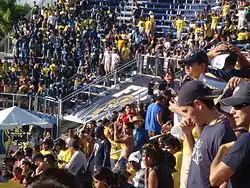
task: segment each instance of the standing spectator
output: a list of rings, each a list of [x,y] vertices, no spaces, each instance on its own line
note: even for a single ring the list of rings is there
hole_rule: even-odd
[[[114,126],[114,141],[121,144],[121,156],[119,160],[118,159],[119,169],[121,170],[125,170],[126,168],[126,163],[130,154],[134,151],[134,143],[133,130],[134,126],[133,123],[129,122],[125,124],[123,124],[123,128],[119,126],[122,125],[118,122],[116,122]],[[122,132],[119,133],[119,129],[120,129],[122,128]]]
[[[151,102],[155,99],[154,92],[155,87],[156,89],[156,84],[155,79],[151,79],[150,83],[148,85],[148,100]]]
[[[218,151],[220,146],[223,144],[236,140],[236,137],[228,119],[222,114],[216,110],[213,100],[211,98],[213,94],[212,90],[204,85],[201,81],[190,81],[183,86],[180,90],[178,97],[178,104],[181,110],[185,115],[185,119],[182,119],[181,123],[181,127],[189,146],[189,150],[193,151],[191,163],[189,169],[189,175],[187,184],[187,188],[194,188],[211,187],[209,180],[210,171],[209,170],[210,166]],[[192,131],[195,126],[200,134],[195,144],[194,139]]]
[[[250,141],[250,133],[244,133],[235,143],[233,142],[229,143],[221,146],[211,166],[210,182],[214,186],[219,186],[224,182],[230,179],[231,187],[235,188],[242,187],[248,187],[250,182],[249,178],[246,178],[249,173],[250,175],[250,170],[249,153],[250,149],[249,145]],[[245,82],[236,87],[232,96],[228,98],[222,99],[221,103],[227,106],[232,106],[231,112],[230,112],[233,116],[235,120],[237,127],[243,126],[245,129],[249,130],[250,121],[249,117],[250,107],[249,108],[250,99],[249,95],[250,89],[250,82]]]
[[[111,69],[112,74],[116,69],[118,66],[120,62],[120,57],[116,48],[114,48],[112,52],[112,56]]]
[[[175,27],[177,31],[176,36],[177,40],[182,40],[182,33],[184,28],[186,24],[184,20],[182,19],[180,15],[177,15],[177,18],[174,23],[174,27]]]
[[[104,132],[104,128],[103,126],[99,126],[95,128],[94,132],[96,139],[93,151],[88,162],[88,166],[89,166],[91,161],[94,159],[94,170],[95,170],[101,167],[109,167],[111,166],[110,161],[110,153],[111,145],[108,139],[105,137]]]
[[[158,96],[155,103],[150,104],[147,109],[145,125],[145,129],[148,130],[149,134],[149,136],[154,136],[160,134],[161,134],[161,127],[165,124],[162,121],[162,109],[161,105],[162,105],[165,98],[166,97],[160,96]]]
[[[134,141],[134,149],[135,151],[139,151],[141,150],[143,145],[149,142],[148,132],[144,129],[143,130],[142,126],[144,122],[144,120],[139,116],[134,116],[132,120],[134,124],[135,128],[133,131]]]
[[[146,186],[144,187],[153,188],[161,188],[165,187],[174,188],[174,184],[173,179],[171,173],[165,164],[164,157],[163,158],[164,153],[162,150],[154,145],[150,144],[147,144],[143,146],[142,153],[142,160],[145,166],[146,166],[145,181]]]
[[[238,10],[238,16],[237,14],[238,18],[238,28],[237,26],[238,30],[239,30],[245,27],[246,18],[247,10],[242,6],[240,6]]]

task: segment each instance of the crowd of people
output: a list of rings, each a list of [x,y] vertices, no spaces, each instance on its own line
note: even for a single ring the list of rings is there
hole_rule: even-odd
[[[10,82],[14,82],[17,90],[41,94],[48,88],[52,97],[63,95],[70,89],[68,82],[69,76],[77,73],[73,88],[76,90],[96,77],[114,72],[118,65],[124,64],[139,55],[163,57],[174,57],[180,59],[177,66],[181,69],[178,83],[176,82],[175,73],[172,68],[167,68],[158,85],[156,79],[152,79],[148,86],[148,98],[146,102],[138,104],[127,104],[118,111],[113,111],[108,117],[88,122],[78,133],[69,128],[66,138],[53,140],[48,133],[43,140],[32,140],[17,152],[10,151],[2,161],[0,180],[0,187],[23,187],[36,188],[45,187],[68,188],[88,187],[101,188],[146,188],[203,188],[212,187],[241,188],[248,187],[250,183],[247,177],[249,173],[249,135],[250,117],[250,63],[237,45],[248,44],[248,9],[244,1],[237,2],[235,6],[227,1],[222,1],[222,14],[215,13],[208,3],[198,21],[192,19],[188,26],[179,14],[173,24],[177,35],[168,35],[156,39],[156,20],[152,11],[145,17],[139,6],[133,11],[132,23],[127,25],[119,25],[116,12],[111,9],[102,9],[95,6],[89,11],[88,1],[61,1],[52,6],[47,6],[41,9],[35,4],[32,14],[32,20],[22,20],[15,29],[13,51],[15,58],[9,69],[7,60],[2,63],[3,88],[13,86]],[[214,91],[215,87],[198,80],[203,74],[208,79],[224,83],[224,87]],[[52,92],[56,87],[61,89]],[[148,66],[147,61],[144,66]]]

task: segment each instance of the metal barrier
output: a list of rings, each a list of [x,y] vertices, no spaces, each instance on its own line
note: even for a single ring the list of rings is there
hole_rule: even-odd
[[[0,93],[0,109],[3,109],[8,108],[13,106],[17,106],[26,110],[39,112],[52,115],[57,115],[58,113],[59,105],[58,107],[59,101],[51,97],[47,97],[33,96],[24,94],[4,93]]]
[[[172,72],[176,72],[179,67],[179,63],[180,59],[167,57],[163,57],[147,55],[139,55],[138,58],[139,69],[141,74],[153,75],[154,77],[165,75],[166,72],[168,68],[170,68],[174,71]]]
[[[74,111],[80,111],[84,107],[89,106],[91,109],[91,105],[102,98],[110,92],[110,90],[115,89],[119,89],[119,87],[127,82],[131,81],[131,77],[134,75],[138,75],[139,73],[137,67],[138,67],[137,63],[138,63],[137,59],[134,59],[126,64],[119,67],[118,67],[116,71],[108,74],[106,76],[97,78],[92,82],[90,84],[86,85],[67,96],[62,99],[62,100],[58,102],[61,103],[61,111],[59,117],[61,117],[66,114],[70,114]]]

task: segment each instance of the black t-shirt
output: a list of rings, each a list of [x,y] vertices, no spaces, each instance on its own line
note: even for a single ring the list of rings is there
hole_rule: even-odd
[[[246,188],[250,186],[250,137],[250,133],[245,133],[237,140],[230,153],[221,160],[227,165],[227,166],[233,170],[234,174],[231,178],[230,180],[233,188]]]
[[[167,82],[164,80],[160,82],[159,85],[159,89],[160,91],[164,91],[165,90],[167,86]]]
[[[106,167],[110,167],[110,153],[111,145],[108,139],[104,138],[106,139],[101,140],[99,139],[95,141],[94,148],[94,161],[95,169],[105,166]],[[105,157],[106,154],[106,159]]]
[[[236,137],[232,128],[229,121],[226,118],[218,123],[213,125],[209,125],[205,126],[201,134],[196,142],[194,147],[193,150],[192,158],[189,170],[189,175],[187,184],[187,188],[211,188],[210,181],[209,182],[210,168],[211,164],[217,153],[219,149],[220,145],[236,140]]]
[[[170,171],[167,166],[163,164],[163,165],[158,166],[154,166],[153,169],[155,172],[157,176],[158,180],[158,184],[157,188],[174,188],[174,182]]]
[[[154,93],[154,88],[153,90],[154,84],[153,83],[149,83],[148,88],[148,95],[153,95]]]

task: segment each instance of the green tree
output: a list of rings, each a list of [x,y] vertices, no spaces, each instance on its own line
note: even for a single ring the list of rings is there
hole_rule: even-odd
[[[31,9],[32,8],[28,5],[18,5],[16,4],[16,0],[0,0],[0,40],[6,35],[9,33],[12,28],[13,24],[22,17],[26,15]]]

